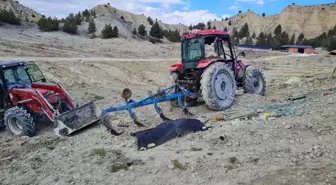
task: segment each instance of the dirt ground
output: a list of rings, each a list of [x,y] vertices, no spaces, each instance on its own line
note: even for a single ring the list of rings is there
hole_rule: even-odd
[[[52,125],[39,125],[37,136],[32,138],[25,137],[19,138],[13,137],[4,131],[0,132],[0,185],[15,184],[19,185],[70,184],[172,184],[251,185],[262,184],[329,185],[336,184],[335,140],[336,106],[336,79],[331,79],[336,60],[335,56],[317,55],[298,55],[274,52],[246,51],[246,63],[259,67],[264,71],[267,82],[267,92],[265,96],[251,95],[238,92],[234,106],[226,111],[216,112],[208,110],[205,105],[189,108],[197,116],[191,116],[199,119],[209,126],[214,126],[211,130],[187,135],[183,137],[174,139],[164,144],[145,151],[137,151],[135,140],[129,133],[139,130],[131,121],[128,115],[124,112],[114,114],[115,122],[129,125],[122,136],[112,136],[103,125],[94,125],[70,137],[60,138],[52,135]],[[81,104],[94,99],[101,109],[124,104],[119,94],[121,88],[128,87],[132,89],[134,99],[139,100],[160,88],[167,87],[168,69],[169,65],[178,61],[178,49],[169,57],[158,55],[147,55],[151,50],[141,50],[144,54],[138,57],[128,57],[124,54],[115,58],[101,57],[81,51],[76,51],[89,57],[74,56],[70,57],[71,49],[60,56],[54,55],[48,51],[46,55],[30,53],[26,47],[22,55],[16,54],[1,55],[0,60],[19,59],[32,59],[37,62],[47,78],[52,82],[61,83]],[[136,112],[141,121],[149,127],[153,127],[161,122],[154,110],[153,106],[138,108]],[[166,103],[159,104],[169,118],[186,118],[178,108],[172,108]],[[216,115],[227,119],[258,110],[259,115],[246,119],[235,119],[224,121],[216,121]],[[150,46],[158,53],[170,44]],[[305,95],[305,98],[294,101],[287,99]],[[5,50],[14,46],[3,46]],[[271,117],[265,117],[264,113],[269,113]],[[10,43],[1,39],[0,42]]]

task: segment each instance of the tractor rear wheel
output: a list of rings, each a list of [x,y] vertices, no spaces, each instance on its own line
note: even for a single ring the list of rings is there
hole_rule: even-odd
[[[27,136],[31,137],[35,135],[35,123],[32,117],[31,116],[25,109],[17,107],[12,107],[5,112],[4,117],[4,121],[6,128],[12,135],[19,136]]]
[[[263,72],[259,69],[252,66],[248,66],[246,70],[244,79],[243,84],[243,88],[245,93],[255,94],[264,95],[266,90],[266,83]]]
[[[203,99],[207,105],[210,109],[219,110],[223,110],[229,108],[233,105],[235,99],[236,83],[235,78],[233,72],[227,65],[223,63],[218,62],[213,64],[206,69],[205,70],[202,75],[201,82],[201,87],[202,95]]]

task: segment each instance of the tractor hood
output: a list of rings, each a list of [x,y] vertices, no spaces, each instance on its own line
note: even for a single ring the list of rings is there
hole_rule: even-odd
[[[33,92],[31,93],[35,92],[35,90],[39,91],[44,97],[46,95],[50,92],[48,90],[37,88],[38,89],[32,88],[26,88],[22,89],[15,89],[16,91],[29,92]]]

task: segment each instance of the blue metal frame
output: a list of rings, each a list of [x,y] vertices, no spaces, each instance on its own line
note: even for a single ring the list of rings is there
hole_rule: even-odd
[[[198,96],[197,95],[177,85],[175,85],[161,91],[138,102],[132,99],[128,100],[126,105],[117,107],[111,107],[104,110],[101,114],[101,120],[104,121],[108,113],[127,110],[131,118],[137,125],[142,126],[143,126],[137,119],[137,118],[133,111],[133,108],[144,106],[151,104],[154,104],[154,107],[156,111],[160,116],[163,120],[169,120],[168,118],[164,116],[161,109],[158,105],[158,103],[172,100],[177,99],[178,103],[179,106],[183,109],[185,114],[190,114],[190,113],[187,108],[184,104],[182,100],[182,96],[186,96],[194,98]],[[171,94],[168,93],[175,89],[175,93]]]

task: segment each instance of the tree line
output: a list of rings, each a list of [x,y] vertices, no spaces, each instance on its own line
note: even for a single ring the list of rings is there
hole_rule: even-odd
[[[331,50],[336,49],[336,26],[331,30],[327,33],[323,33],[315,38],[307,40],[303,33],[299,34],[296,38],[295,32],[291,37],[286,31],[282,31],[281,25],[278,25],[275,29],[273,33],[264,34],[266,33],[261,32],[257,37],[255,33],[251,34],[247,23],[245,23],[243,27],[238,31],[234,27],[231,36],[234,44],[239,44],[239,40],[245,38],[245,44],[253,44],[253,39],[257,40],[256,41],[255,45],[265,45],[270,46],[275,49],[280,49],[281,46],[290,44],[292,45],[296,44],[297,45],[309,45],[313,47],[325,47]],[[227,31],[227,28],[224,28],[224,31]]]
[[[149,32],[149,35],[156,38],[163,39],[163,37],[166,37],[169,41],[174,42],[179,42],[181,38],[180,33],[177,29],[175,31],[169,30],[165,30],[161,27],[157,21],[155,21],[152,25],[152,26]],[[142,36],[144,36],[148,35],[147,31],[144,25],[142,24],[140,25],[139,26],[137,30],[135,27],[132,33],[135,35],[138,34]]]

